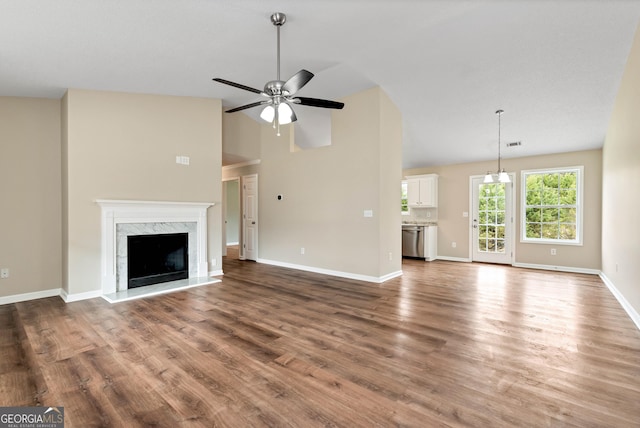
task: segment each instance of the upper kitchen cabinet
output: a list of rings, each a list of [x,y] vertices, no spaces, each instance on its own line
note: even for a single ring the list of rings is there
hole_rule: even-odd
[[[429,208],[438,206],[438,174],[424,174],[426,175],[407,176],[407,193],[408,205],[412,207],[422,207]]]

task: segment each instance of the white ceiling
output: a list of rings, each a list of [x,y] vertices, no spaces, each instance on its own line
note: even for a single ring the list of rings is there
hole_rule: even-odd
[[[228,108],[257,100],[254,94],[213,82],[212,77],[220,77],[261,89],[268,80],[275,79],[275,30],[268,17],[275,11],[287,13],[287,23],[282,29],[282,80],[304,67],[317,75],[299,94],[303,96],[335,99],[379,84],[403,113],[403,168],[495,159],[497,155],[497,109],[502,108],[502,142],[523,141],[519,148],[503,148],[505,158],[601,147],[632,40],[640,19],[640,1],[554,1],[282,0],[0,0],[0,95],[61,98],[66,88],[75,88],[220,98]]]

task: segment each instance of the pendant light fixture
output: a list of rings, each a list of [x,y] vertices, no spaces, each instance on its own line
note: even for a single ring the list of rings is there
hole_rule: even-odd
[[[493,175],[491,172],[487,172],[483,182],[486,183],[492,183],[496,182],[503,183],[510,183],[511,181],[509,177],[504,168],[501,168],[501,115],[505,112],[501,109],[496,111],[496,115],[498,116],[498,167],[496,175],[497,175],[497,181],[495,180]]]

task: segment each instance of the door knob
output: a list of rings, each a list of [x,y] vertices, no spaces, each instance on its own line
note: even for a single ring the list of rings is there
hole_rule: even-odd
[[[251,223],[255,225],[257,223],[255,221],[251,221],[253,222]]]

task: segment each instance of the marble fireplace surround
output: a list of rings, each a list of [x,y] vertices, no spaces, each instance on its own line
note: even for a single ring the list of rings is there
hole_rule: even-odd
[[[144,234],[188,232],[189,258],[189,278],[207,277],[208,273],[207,254],[207,209],[214,203],[185,202],[139,201],[133,200],[95,200],[101,206],[102,240],[101,258],[102,274],[102,292],[103,296],[126,290],[126,236]]]

